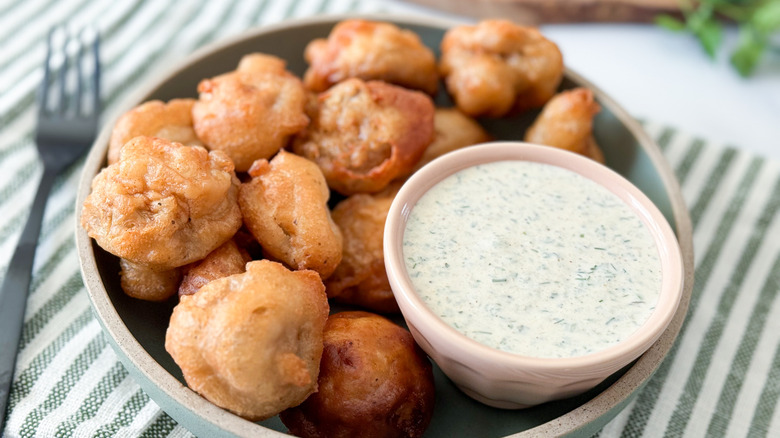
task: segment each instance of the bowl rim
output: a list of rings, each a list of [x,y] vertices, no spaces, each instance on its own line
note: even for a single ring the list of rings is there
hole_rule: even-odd
[[[111,130],[115,120],[126,110],[139,103],[154,92],[167,80],[192,64],[218,51],[240,42],[284,29],[291,29],[323,24],[334,24],[344,19],[359,18],[445,29],[477,21],[461,19],[404,14],[372,13],[346,13],[321,15],[293,19],[261,26],[204,46],[161,72],[126,97],[118,106],[115,114],[107,114],[101,132],[93,144],[83,167],[76,199],[75,211],[76,245],[83,278],[95,315],[115,350],[122,351],[120,358],[126,367],[145,377],[148,382],[138,382],[147,393],[174,401],[191,412],[203,412],[210,431],[228,433],[237,436],[289,436],[280,432],[263,427],[216,407],[182,384],[158,363],[141,345],[123,322],[114,308],[101,281],[91,240],[80,225],[82,205],[91,188],[91,180],[103,166]],[[694,266],[692,223],[678,182],[670,165],[665,159],[660,149],[639,124],[625,109],[591,82],[569,68],[565,68],[565,76],[584,87],[591,89],[602,107],[607,108],[615,115],[641,146],[661,178],[661,182],[670,201],[685,270],[683,297],[674,318],[661,337],[615,382],[593,398],[563,415],[532,428],[509,435],[514,438],[542,435],[564,435],[585,431],[598,431],[592,424],[605,415],[625,407],[633,394],[646,383],[671,348],[679,332],[686,315],[694,280],[693,270]]]
[[[554,373],[560,385],[564,385],[594,374],[607,376],[636,358],[661,336],[676,312],[682,294],[683,272],[682,255],[674,233],[662,213],[646,195],[628,180],[613,170],[581,155],[565,150],[518,141],[493,141],[450,152],[428,163],[405,182],[395,197],[389,210],[384,231],[384,249],[385,263],[393,293],[399,302],[403,315],[440,355],[468,364],[488,378],[502,378],[500,374],[516,371],[529,371],[534,376],[545,376]],[[473,340],[448,324],[424,303],[409,277],[404,256],[402,243],[407,221],[419,199],[444,179],[460,171],[474,166],[507,161],[535,162],[550,165],[571,171],[592,181],[616,195],[644,223],[658,251],[661,264],[661,289],[655,309],[636,331],[618,343],[585,355],[559,358],[534,357],[499,350]],[[566,376],[573,372],[570,379]]]

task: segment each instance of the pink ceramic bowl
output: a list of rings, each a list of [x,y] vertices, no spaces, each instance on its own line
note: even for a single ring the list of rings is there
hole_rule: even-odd
[[[683,285],[683,266],[680,248],[674,233],[662,214],[649,198],[627,180],[612,170],[580,155],[549,147],[517,142],[496,142],[462,149],[443,156],[422,168],[406,182],[394,200],[388,215],[384,233],[384,251],[386,267],[390,283],[407,325],[417,342],[460,389],[473,398],[488,405],[501,408],[522,408],[577,395],[587,391],[643,354],[661,335],[674,316],[682,295]],[[584,356],[560,358],[542,358],[519,355],[495,349],[472,340],[451,327],[429,309],[418,295],[407,273],[402,246],[404,230],[411,210],[424,193],[444,178],[460,170],[479,164],[507,160],[534,161],[558,166],[575,172],[605,187],[624,201],[646,225],[657,247],[661,265],[661,290],[656,306],[645,323],[626,339],[602,350]]]

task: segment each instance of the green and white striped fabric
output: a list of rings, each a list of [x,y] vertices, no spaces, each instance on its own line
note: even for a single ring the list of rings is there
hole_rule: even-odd
[[[780,282],[780,164],[649,123],[645,127],[656,138],[675,169],[690,208],[695,231],[696,273],[690,312],[677,343],[653,379],[630,406],[600,432],[602,437],[677,436],[780,436],[780,302],[777,298]],[[290,18],[323,13],[394,11],[420,13],[417,9],[398,3],[350,0],[165,1],[37,0],[0,0],[0,235],[0,272],[4,273],[32,200],[40,172],[33,143],[34,115],[34,91],[41,78],[46,32],[54,24],[65,22],[77,29],[90,22],[98,26],[103,38],[104,96],[107,118],[113,117],[122,99],[138,85],[202,45],[253,27]],[[76,165],[59,179],[48,202],[24,326],[5,433],[7,437],[102,436],[190,436],[140,389],[116,358],[92,313],[79,271],[73,235],[75,194],[81,165]]]

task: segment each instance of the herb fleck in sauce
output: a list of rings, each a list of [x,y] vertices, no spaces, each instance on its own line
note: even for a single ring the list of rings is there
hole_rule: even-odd
[[[448,324],[474,340],[494,348],[518,354],[539,357],[574,357],[597,351],[619,342],[633,333],[651,314],[657,301],[661,282],[660,261],[653,239],[639,217],[614,194],[592,181],[566,169],[544,164],[520,161],[503,161],[466,168],[441,181],[424,195],[412,209],[404,234],[403,249],[407,270],[417,291],[425,303]]]

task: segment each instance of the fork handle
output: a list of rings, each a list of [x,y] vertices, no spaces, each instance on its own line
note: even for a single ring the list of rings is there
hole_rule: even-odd
[[[42,176],[25,226],[11,260],[0,291],[0,434],[4,429],[10,386],[12,382],[30,283],[34,258],[47,199],[58,172],[50,170],[46,165]]]

